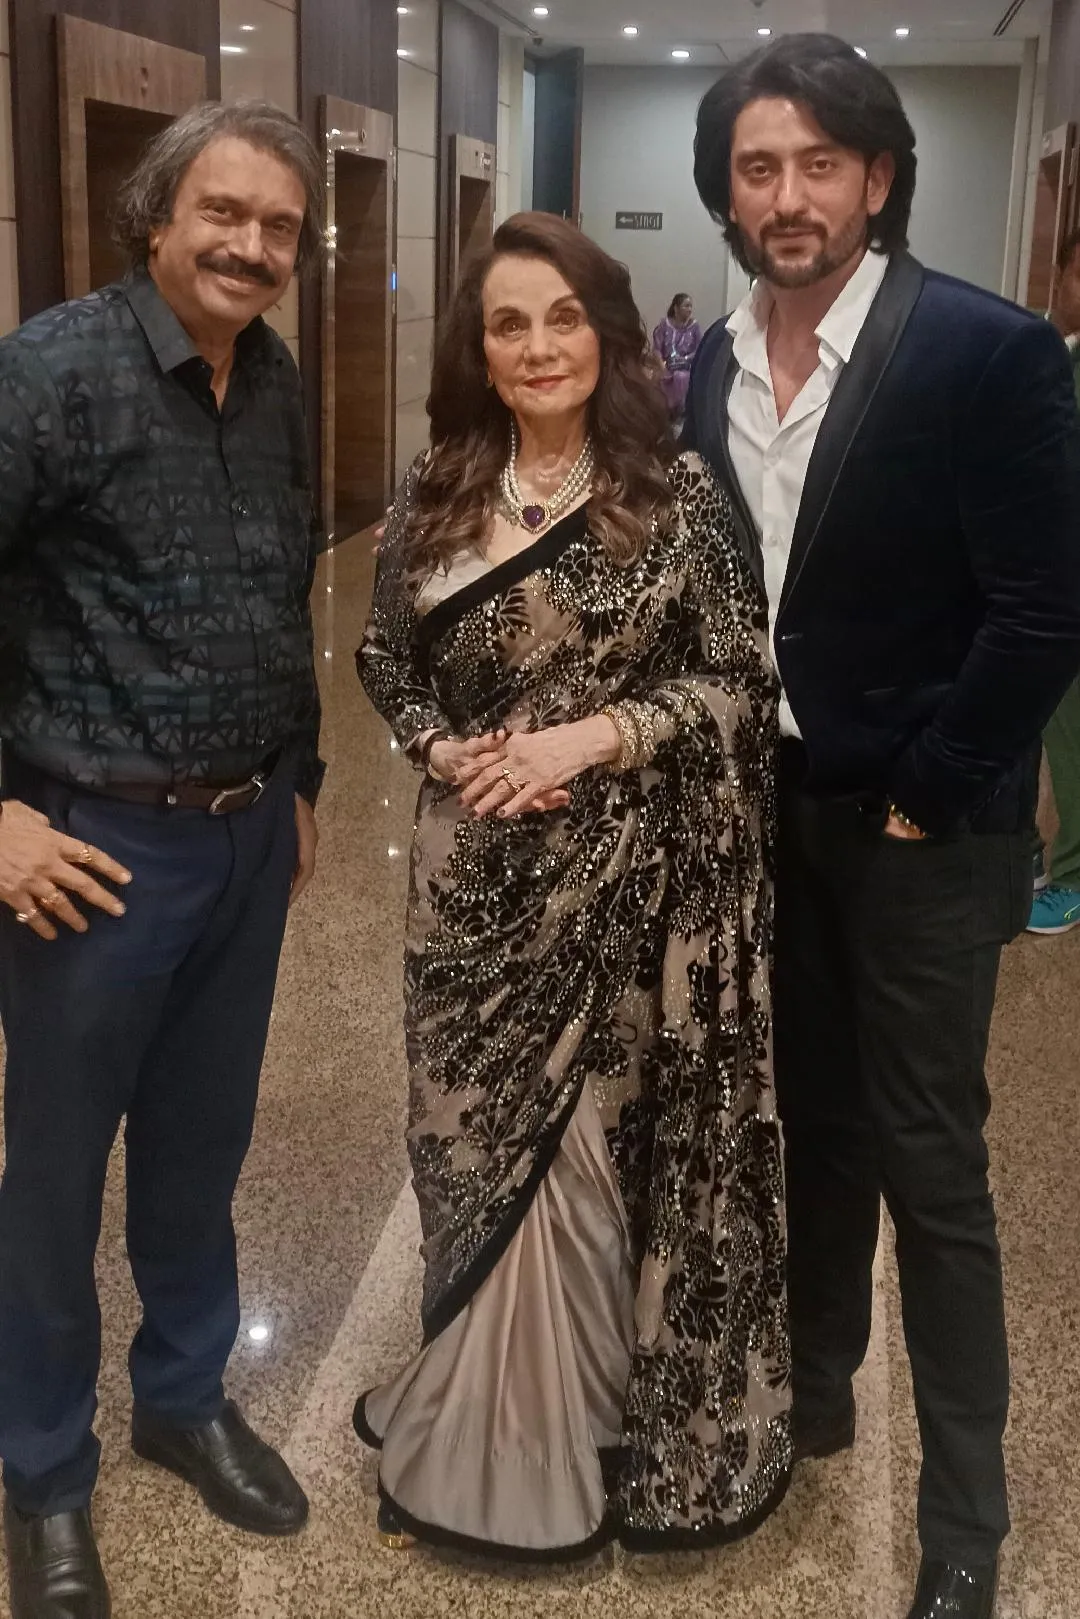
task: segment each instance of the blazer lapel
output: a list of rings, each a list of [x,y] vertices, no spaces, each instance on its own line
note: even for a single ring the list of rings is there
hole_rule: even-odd
[[[841,373],[822,422],[809,465],[793,539],[780,607],[782,611],[795,587],[835,491],[853,443],[922,290],[925,273],[921,264],[906,252],[893,258],[847,366]]]

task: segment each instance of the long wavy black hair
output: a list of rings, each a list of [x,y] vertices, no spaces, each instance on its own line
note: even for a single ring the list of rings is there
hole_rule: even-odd
[[[673,503],[666,470],[674,454],[665,400],[656,379],[646,329],[633,297],[629,272],[580,231],[558,216],[537,212],[516,214],[497,229],[491,246],[467,265],[437,338],[428,408],[431,424],[431,451],[421,473],[407,537],[410,572],[415,578],[450,560],[460,549],[480,543],[492,518],[510,436],[511,413],[496,391],[488,386],[484,343],[483,290],[494,262],[506,256],[541,258],[557,269],[582,302],[600,345],[600,378],[588,408],[597,468],[589,512],[591,530],[613,559],[627,565],[642,555],[655,524],[668,521]]]

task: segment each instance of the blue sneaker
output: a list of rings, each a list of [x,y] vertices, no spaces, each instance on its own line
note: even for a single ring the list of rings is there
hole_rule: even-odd
[[[1035,896],[1027,931],[1038,935],[1055,935],[1065,933],[1080,925],[1080,891],[1052,883]]]

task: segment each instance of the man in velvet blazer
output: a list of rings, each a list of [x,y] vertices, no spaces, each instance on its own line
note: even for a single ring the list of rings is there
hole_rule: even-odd
[[[856,1438],[852,1377],[867,1350],[881,1196],[896,1226],[899,1275],[923,1454],[918,1516],[924,1558],[909,1619],[988,1619],[994,1610],[998,1549],[1009,1527],[1002,1440],[1009,1398],[1000,1260],[983,1131],[989,1100],[983,1069],[1002,945],[1024,928],[1032,896],[1031,845],[1041,731],[1080,666],[1080,438],[1069,358],[1054,328],[992,295],[923,268],[905,249],[915,178],[914,135],[890,81],[841,41],[811,34],[780,39],[729,71],[701,105],[696,151],[697,186],[742,264],[759,279],[743,306],[707,334],[693,372],[684,445],[700,450],[730,486],[747,554],[767,591],[782,693],[775,995],[777,1084],[786,1137],[796,1458],[831,1454]]]

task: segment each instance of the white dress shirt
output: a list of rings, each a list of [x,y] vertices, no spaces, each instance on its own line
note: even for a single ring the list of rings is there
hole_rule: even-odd
[[[733,352],[738,366],[729,401],[729,448],[735,472],[762,537],[765,585],[769,604],[771,638],[774,631],[811,455],[833,390],[863,328],[889,265],[886,257],[870,250],[816,329],[819,342],[819,364],[780,423],[767,350],[767,333],[774,300],[766,282],[759,280],[727,322],[734,339]],[[781,699],[780,722],[783,734],[797,737],[800,733],[785,695]]]

